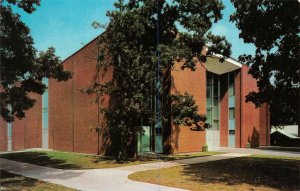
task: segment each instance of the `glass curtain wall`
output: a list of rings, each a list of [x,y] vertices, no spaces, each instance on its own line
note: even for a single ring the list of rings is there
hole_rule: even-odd
[[[235,72],[232,72],[228,74],[228,94],[229,98],[228,111],[229,115],[228,116],[229,120],[228,118],[229,125],[228,123],[229,130],[228,135],[228,146],[231,147],[235,147]]]
[[[211,73],[207,73],[207,78],[206,105],[206,109],[207,121],[210,125],[212,130],[219,130],[220,127],[219,126],[220,121],[219,120],[219,104],[220,100],[219,85],[219,77],[218,75],[214,75]]]
[[[219,118],[220,112],[219,106],[220,100],[220,84],[219,75],[213,74],[209,72],[207,72],[207,76],[206,95],[206,108],[207,122],[210,126],[210,127],[206,132],[206,144],[207,144],[209,148],[215,147],[219,147],[220,145],[220,116]]]
[[[48,114],[49,107],[48,100],[48,90],[46,90],[42,96],[42,148],[48,149],[48,121],[49,123]],[[45,78],[42,80],[43,84],[45,84],[48,88],[48,80],[49,79]]]

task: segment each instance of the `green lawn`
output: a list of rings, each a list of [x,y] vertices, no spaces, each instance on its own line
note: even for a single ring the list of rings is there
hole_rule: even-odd
[[[256,155],[258,156],[253,156],[230,159],[210,162],[190,165],[172,167],[163,169],[138,172],[130,175],[128,179],[139,181],[186,189],[197,191],[210,191],[216,190],[229,191],[234,190],[241,191],[258,190],[256,191],[271,190],[284,190],[289,191],[296,190],[300,190],[299,179],[300,181],[300,158],[277,157]]]
[[[42,181],[38,181],[38,180],[22,176],[6,172],[7,171],[0,170],[0,190],[7,191],[74,191],[74,189],[68,188],[54,184],[47,183]]]
[[[167,155],[153,156],[142,156],[137,160],[132,159],[127,162],[123,163],[119,163],[111,157],[106,157],[94,155],[90,155],[74,153],[67,152],[49,151],[33,151],[31,152],[22,152],[5,154],[1,154],[0,158],[3,158],[23,162],[44,166],[62,169],[81,169],[104,168],[111,168],[131,165],[135,165],[159,161],[164,161],[181,159],[195,157],[208,156],[210,155],[221,154],[217,152],[200,152],[188,154],[175,155],[171,155],[165,156]]]

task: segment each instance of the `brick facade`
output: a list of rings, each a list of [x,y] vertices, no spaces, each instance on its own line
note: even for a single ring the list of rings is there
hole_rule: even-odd
[[[241,98],[244,98],[241,91],[242,87],[241,79],[242,75],[241,70],[240,70],[236,73],[235,80],[235,97],[237,101],[235,103],[235,107],[236,111],[241,111],[243,110],[242,105],[242,101],[240,100],[244,100]],[[235,136],[236,140],[235,138],[236,147],[242,147],[242,135],[241,137],[242,129],[242,123],[241,125],[242,117],[242,112],[236,112],[235,116],[236,138]]]
[[[220,116],[220,146],[225,147],[229,146],[228,145],[228,100],[228,75],[227,73],[220,76]]]
[[[58,82],[54,80],[49,80],[49,148],[56,150],[98,154],[98,144],[100,154],[105,154],[106,148],[109,144],[109,140],[100,135],[98,143],[98,134],[92,130],[97,124],[98,119],[97,114],[97,105],[90,102],[95,96],[84,94],[79,90],[90,85],[94,76],[97,62],[96,58],[97,54],[97,40],[95,39],[65,60],[63,63],[65,69],[73,73],[73,78],[65,82]],[[252,147],[263,145],[269,145],[270,119],[267,105],[266,104],[259,108],[255,108],[254,103],[245,103],[245,97],[250,91],[257,90],[256,81],[249,75],[247,65],[235,71],[235,107],[236,111],[235,116],[235,131],[236,135],[235,140],[236,147],[246,147],[249,141]],[[206,113],[206,69],[202,63],[196,62],[197,70],[193,71],[186,69],[182,72],[180,68],[181,63],[175,63],[175,69],[170,73],[171,83],[170,93],[174,94],[187,92],[193,96],[199,109],[200,114]],[[13,150],[17,150],[28,148],[41,147],[42,142],[41,138],[42,114],[41,96],[34,96],[37,100],[37,104],[26,113],[26,118],[21,120],[16,120],[13,124]],[[164,144],[169,153],[176,153],[201,151],[202,147],[206,142],[206,131],[193,131],[188,127],[171,125],[169,131],[165,129],[164,140]],[[220,75],[220,146],[227,147],[228,145],[228,73]],[[7,124],[0,120],[0,150],[6,150],[7,146]],[[104,82],[112,79],[113,73],[113,69],[110,68],[100,71],[100,82]],[[107,96],[101,98],[101,106],[109,106],[111,100]],[[100,115],[99,119],[100,125],[105,123],[104,117]]]
[[[84,88],[90,85],[94,76],[97,62],[96,58],[97,54],[97,41],[94,40],[79,51],[71,56],[63,62],[64,68],[72,72],[74,77],[66,82],[58,82],[54,80],[50,80],[49,85],[49,146],[55,150],[58,150],[87,153],[97,153],[98,147],[98,137],[97,133],[91,130],[97,125],[97,105],[90,101],[95,97],[92,95],[88,95],[81,92],[80,89]],[[108,69],[105,71],[100,71],[100,82],[108,81],[112,76],[112,69]],[[101,136],[99,142],[101,154],[105,151],[104,142],[108,142]],[[101,97],[101,106],[107,106],[109,103],[109,97]],[[103,122],[103,116],[100,116],[100,121]]]
[[[7,124],[1,117],[0,119],[0,151],[6,151],[7,149]]]
[[[174,64],[174,69],[171,74],[172,82],[171,91],[172,95],[178,93],[183,94],[187,92],[191,95],[193,95],[199,110],[199,114],[206,114],[206,70],[200,62],[197,62],[197,71],[191,71],[190,69],[186,69],[182,72],[180,68],[181,64],[180,63]],[[205,143],[205,131],[193,131],[188,127],[183,126],[179,126],[172,124],[171,127],[171,139],[172,151],[173,153],[188,152],[201,151],[202,147]]]
[[[42,103],[41,96],[36,94],[29,94],[30,97],[36,100],[34,107],[24,113],[26,117],[20,120],[16,118],[14,122],[12,122],[12,150],[21,150],[31,148],[38,148],[42,147],[42,110]],[[1,117],[0,123],[1,127],[0,128],[0,151],[6,151],[8,147],[7,136],[8,132],[7,128],[7,124]]]
[[[241,129],[240,136],[241,147],[246,147],[248,142],[250,143],[251,147],[255,147],[261,145],[269,145],[270,124],[269,121],[270,121],[268,108],[266,104],[263,105],[259,108],[255,108],[255,105],[251,102],[246,103],[245,97],[249,92],[253,91],[257,91],[256,81],[252,77],[248,72],[249,68],[244,64],[240,71],[240,76],[239,74],[241,88],[239,89],[240,93],[240,104],[239,104],[241,108],[240,119],[237,123],[240,123]]]

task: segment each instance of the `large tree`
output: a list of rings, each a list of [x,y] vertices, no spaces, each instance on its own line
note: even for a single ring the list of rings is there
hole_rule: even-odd
[[[300,102],[299,97],[300,80],[299,82],[300,73],[300,4],[298,0],[278,1],[263,0],[249,1],[245,1],[231,0],[236,9],[235,13],[231,15],[231,21],[235,22],[237,27],[241,31],[239,36],[244,39],[244,42],[254,44],[256,47],[255,55],[241,55],[239,59],[243,62],[250,66],[249,73],[257,80],[258,90],[247,95],[246,100],[255,103],[256,107],[266,102],[270,104],[271,124],[275,126],[279,126],[289,124],[299,123],[300,118],[299,113],[299,106]]]
[[[96,78],[92,85],[84,89],[84,92],[97,95],[95,101],[99,104],[102,95],[110,95],[112,104],[108,107],[100,107],[100,112],[106,115],[107,127],[113,147],[116,152],[118,159],[126,159],[126,153],[130,148],[129,141],[136,143],[136,133],[142,123],[151,123],[158,127],[169,124],[172,118],[174,124],[191,126],[202,130],[205,119],[205,115],[199,113],[193,97],[187,93],[170,95],[170,73],[174,68],[175,61],[183,63],[181,69],[196,70],[198,62],[196,60],[204,61],[206,57],[200,53],[206,44],[211,43],[210,49],[207,54],[219,53],[225,56],[230,56],[230,45],[224,37],[212,35],[208,32],[214,22],[218,22],[222,17],[221,11],[224,7],[220,0],[174,0],[170,1],[162,0],[132,0],[126,1],[120,0],[115,3],[116,10],[106,12],[110,20],[105,32],[99,39],[98,71],[102,68],[112,67],[114,72],[112,81],[101,83]]]
[[[25,111],[33,107],[35,100],[28,95],[31,93],[43,94],[47,87],[42,82],[42,78],[54,78],[58,80],[66,80],[71,77],[71,73],[63,70],[63,67],[59,59],[55,54],[54,48],[50,48],[44,52],[37,52],[33,45],[34,43],[29,29],[21,20],[19,15],[13,12],[11,6],[13,5],[22,9],[29,14],[33,12],[40,4],[40,0],[34,0],[30,1],[24,0],[0,0],[1,4],[0,31],[0,37],[1,47],[0,45],[1,64],[0,79],[1,77],[0,94],[0,103],[1,115],[3,119],[9,122],[14,120],[15,117],[20,118],[25,117]]]

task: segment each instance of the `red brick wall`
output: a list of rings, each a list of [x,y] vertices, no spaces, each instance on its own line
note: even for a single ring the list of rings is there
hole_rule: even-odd
[[[42,142],[41,138],[42,118],[42,96],[40,95],[34,94],[30,94],[30,98],[31,97],[37,100],[36,101],[35,106],[27,111],[26,110],[25,118],[21,119],[22,120],[15,119],[15,120],[12,125],[12,150],[20,150],[28,148],[37,148],[41,147]]]
[[[6,151],[7,149],[7,124],[0,116],[0,151]]]
[[[255,108],[255,105],[251,102],[245,103],[245,97],[249,92],[253,91],[257,91],[257,87],[256,82],[248,72],[249,68],[245,65],[243,65],[241,72],[242,77],[241,81],[242,85],[242,108],[241,110],[242,114],[241,118],[242,124],[241,122],[242,128],[242,142],[241,146],[245,148],[248,141],[251,145],[251,147],[255,147],[261,145],[268,145],[269,139],[269,112],[266,105],[263,105],[259,108]]]
[[[91,104],[90,101],[94,97],[86,95],[79,91],[79,89],[86,87],[90,84],[93,77],[94,72],[96,68],[96,62],[95,58],[96,54],[96,42],[79,51],[73,58],[74,68],[73,84],[74,88],[73,97],[74,95],[73,106],[74,111],[73,115],[74,141],[74,151],[78,152],[97,153],[97,137],[95,133],[91,131],[91,128],[97,124],[97,104]]]
[[[26,118],[25,118],[21,120],[15,119],[15,120],[12,124],[12,150],[20,150],[25,149],[25,138]]]
[[[95,73],[96,67],[96,61],[95,57],[96,55],[97,45],[96,40],[84,49],[78,53],[74,59],[77,62],[74,62],[74,89],[75,87],[74,96],[74,126],[75,134],[74,151],[78,152],[97,153],[97,134],[90,129],[96,127],[97,123],[97,105],[89,102],[94,99],[94,95],[86,95],[79,91],[79,89],[84,88],[91,84],[91,81]],[[100,71],[100,82],[102,83],[106,81],[111,80],[112,76],[112,71],[113,70],[109,69],[105,71]],[[109,97],[101,97],[101,104],[99,105],[106,107],[109,103]],[[106,145],[103,142],[102,137],[101,138],[100,142],[102,149],[100,148],[103,153]],[[100,122],[104,122],[103,116],[101,114],[100,118]]]
[[[242,73],[242,69],[240,69],[236,71],[235,84],[235,110],[236,110],[235,114],[235,118],[236,136],[235,141],[236,147],[241,147],[241,134],[242,128],[241,130],[242,110],[242,99],[243,101],[242,96],[243,98],[241,88],[243,88],[242,85],[241,81]]]
[[[49,140],[52,140],[53,149],[58,150],[69,151],[73,151],[73,97],[74,99],[73,92],[73,79],[70,79],[69,81],[56,83],[54,80],[48,80],[52,82],[49,85],[49,121],[51,121],[51,128],[48,130],[53,133],[51,133],[52,137],[49,137]],[[64,69],[73,72],[73,59],[69,59],[64,62]]]
[[[187,91],[189,94],[193,95],[197,105],[199,109],[199,113],[205,114],[206,110],[206,71],[204,67],[197,61],[197,70],[194,72],[188,69],[181,71],[180,66],[182,65],[179,63],[175,64],[175,70],[173,70],[171,74],[172,78],[171,93],[173,94],[178,93],[182,94]],[[181,126],[176,126],[172,124],[171,131],[171,142],[173,153],[201,151],[203,144],[205,144],[205,131],[191,131],[189,127]]]
[[[32,97],[37,100],[37,101],[34,107],[27,111],[27,114],[25,118],[23,119],[26,121],[26,125],[24,137],[25,137],[24,147],[27,148],[38,148],[42,146],[42,96],[36,94],[31,96]]]
[[[42,118],[42,104],[41,95],[35,94],[30,94],[30,97],[37,100],[34,106],[34,107],[25,112],[25,118],[24,118],[20,120],[16,118],[14,122],[12,122],[12,150],[20,150],[28,148],[36,148],[41,147],[41,142],[42,142],[41,138]],[[6,151],[7,149],[7,123],[3,121],[1,117],[0,124],[0,150],[2,151]]]
[[[262,146],[269,146],[270,144],[270,117],[269,108],[267,104],[264,104],[259,108],[260,112],[260,139],[259,139],[261,147]]]
[[[97,105],[90,101],[95,97],[92,95],[86,95],[79,90],[90,85],[96,69],[97,41],[94,40],[86,46],[64,61],[63,64],[65,69],[73,72],[73,78],[65,82],[59,82],[51,80],[49,84],[49,143],[50,147],[56,150],[90,153],[96,154],[98,149],[97,150],[98,135],[94,132],[90,130],[97,125]],[[109,69],[106,71],[100,71],[100,83],[111,79],[113,70]],[[101,107],[109,105],[109,97],[105,97],[101,99]],[[100,146],[101,152],[105,152],[105,145],[102,136],[100,136]],[[100,116],[100,121],[103,122],[103,116]]]
[[[90,85],[96,67],[97,43],[95,39],[86,46],[65,60],[63,64],[66,69],[73,72],[73,78],[66,82],[49,81],[49,147],[57,150],[90,153],[97,153],[97,133],[90,131],[97,123],[97,105],[89,103],[94,96],[81,93],[79,90]],[[269,123],[265,120],[263,113],[259,113],[259,109],[256,109],[252,103],[245,103],[245,97],[251,90],[256,90],[256,82],[247,72],[247,67],[243,66],[237,73],[235,80],[236,88],[236,147],[245,147],[248,140],[253,142],[253,145],[264,141],[263,128]],[[181,93],[188,92],[193,95],[199,108],[199,113],[206,113],[206,69],[198,62],[196,71],[194,72],[187,69],[182,72],[180,68],[181,63],[175,64],[175,69],[171,73],[171,93]],[[175,153],[186,152],[200,151],[205,143],[205,131],[191,131],[189,127],[171,125],[171,133],[170,138],[171,152]],[[228,80],[226,73],[221,78],[221,146],[228,146],[228,96],[227,92]],[[101,71],[100,79],[101,83],[112,78],[112,68],[105,71]],[[105,152],[106,140],[100,135],[100,147],[102,152]],[[109,97],[105,97],[101,99],[101,105],[105,107],[109,105]],[[99,117],[102,124],[105,122],[102,115]]]
[[[48,146],[50,149],[54,149],[54,114],[53,112],[55,108],[54,107],[54,93],[56,92],[52,91],[55,89],[55,81],[54,81],[50,79],[48,81]]]
[[[220,146],[225,147],[229,146],[228,145],[228,75],[227,73],[220,76]]]

